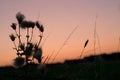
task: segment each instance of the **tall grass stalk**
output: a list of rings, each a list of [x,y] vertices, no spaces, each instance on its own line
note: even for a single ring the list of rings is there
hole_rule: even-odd
[[[54,52],[52,52],[51,55],[47,55],[47,56],[43,62],[43,64],[47,64],[52,56]]]
[[[46,38],[45,38],[41,44],[41,46],[43,46],[48,38],[49,36],[48,34]]]
[[[82,50],[80,56],[80,60],[84,52],[85,48],[87,45],[89,41],[90,40],[86,40],[86,41]]]
[[[96,48],[95,50],[96,46],[96,28],[97,20],[98,16],[96,15],[95,23],[94,32],[94,58],[95,56],[94,65],[95,70],[94,68],[95,76],[95,80],[96,80],[97,76],[96,67],[96,59],[95,54],[96,56]]]
[[[47,61],[49,57],[49,55],[48,55],[43,62],[44,65]]]
[[[46,62],[47,64],[49,62],[54,53],[54,50],[48,58]]]
[[[120,50],[119,51],[120,47],[120,36],[119,38],[118,47],[117,51],[119,52]]]
[[[99,53],[101,53],[102,50],[101,49],[100,39],[98,33],[96,33],[96,35],[98,42],[99,49]]]
[[[62,45],[58,50],[52,61],[53,63],[54,61],[55,60],[57,56],[66,44],[69,39],[70,39],[72,35],[78,27],[77,25],[68,36],[65,40]]]

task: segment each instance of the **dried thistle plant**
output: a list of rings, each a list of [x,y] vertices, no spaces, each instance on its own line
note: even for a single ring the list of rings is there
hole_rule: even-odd
[[[15,31],[16,35],[11,34],[10,36],[9,34],[9,36],[11,40],[14,44],[14,49],[16,50],[16,54],[19,56],[15,58],[14,61],[14,66],[19,67],[23,67],[21,66],[25,65],[29,64],[29,60],[31,62],[35,62],[33,61],[34,59],[38,60],[38,63],[41,63],[42,57],[42,48],[40,47],[39,46],[41,42],[43,35],[44,29],[43,25],[38,22],[39,21],[33,22],[35,21],[29,21],[25,20],[25,16],[20,12],[19,11],[16,15],[16,18],[18,22],[18,24],[14,23],[11,24],[11,28]],[[40,33],[39,36],[40,38],[37,44],[35,44],[31,42],[32,40],[34,30],[35,26],[36,26]],[[26,43],[22,42],[21,38],[20,38],[22,30],[21,32],[20,30],[24,29],[26,30]],[[28,30],[31,29],[33,30]],[[16,40],[17,39],[19,40]],[[16,44],[17,43],[19,44]]]

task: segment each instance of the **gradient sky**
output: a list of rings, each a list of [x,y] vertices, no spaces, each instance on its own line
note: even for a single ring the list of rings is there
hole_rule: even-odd
[[[0,43],[0,65],[5,65],[12,64],[13,58],[17,57],[14,50],[12,49],[13,45],[9,38],[9,35],[14,32],[13,31],[10,27],[11,23],[16,22],[17,22],[15,16],[17,12],[20,12],[24,14],[28,20],[30,20],[35,21],[39,19],[39,20],[45,27],[45,31],[43,41],[48,35],[48,37],[43,46],[42,45],[43,51],[43,56],[45,56],[49,55],[53,52],[54,52],[53,56],[55,55],[60,48],[62,44],[63,44],[65,40],[75,27],[78,26],[77,30],[72,35],[58,55],[55,61],[64,61],[65,59],[69,59],[78,57],[80,54],[84,45],[84,42],[88,39],[89,39],[89,43],[85,50],[84,55],[82,56],[94,54],[93,53],[94,43],[94,31],[96,15],[98,16],[97,21],[96,19],[97,25],[97,26],[96,30],[99,36],[100,43],[101,47],[101,52],[98,45],[98,41],[97,39],[96,48],[96,54],[102,53],[105,52],[109,52],[118,51],[118,46],[120,34],[120,0],[0,0],[0,27],[1,25],[0,32],[0,38],[1,36]]]

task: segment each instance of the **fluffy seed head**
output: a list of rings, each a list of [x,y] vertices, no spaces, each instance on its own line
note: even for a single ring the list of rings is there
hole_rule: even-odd
[[[19,11],[16,15],[16,19],[17,19],[19,24],[21,24],[21,23],[25,18],[25,16],[20,12]]]

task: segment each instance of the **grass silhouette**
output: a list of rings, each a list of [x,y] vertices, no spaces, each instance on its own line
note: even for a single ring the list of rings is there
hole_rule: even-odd
[[[84,52],[85,47],[88,45],[89,40],[87,39],[85,43],[81,53],[79,57],[81,59],[82,56]]]
[[[15,31],[16,35],[11,34],[10,36],[9,36],[14,45],[14,50],[15,48],[18,58],[17,56],[14,60],[14,66],[17,68],[14,68],[10,66],[0,67],[0,80],[114,80],[112,79],[119,80],[120,78],[120,57],[120,53],[115,53],[107,55],[107,54],[96,55],[96,42],[97,38],[99,39],[99,37],[96,30],[97,17],[97,15],[95,20],[94,35],[94,52],[92,56],[89,56],[82,59],[81,58],[87,45],[88,45],[89,39],[86,40],[83,48],[79,59],[71,60],[67,60],[63,63],[49,64],[45,64],[48,63],[50,59],[53,55],[53,52],[52,54],[47,56],[43,62],[42,61],[42,53],[43,55],[42,47],[39,47],[41,43],[42,37],[43,39],[44,26],[40,23],[37,20],[36,22],[30,21],[25,20],[25,16],[21,13],[19,11],[16,15],[16,18],[18,22],[18,24],[14,23],[12,23],[11,28]],[[71,36],[77,28],[78,27],[75,27],[72,32],[71,32],[58,50],[53,59],[52,62],[56,59],[57,56],[63,48],[68,40],[69,40]],[[38,43],[34,44],[32,42],[33,35],[35,26],[36,26],[40,33]],[[26,29],[26,43],[24,43],[21,39],[21,29]],[[38,62],[38,64],[33,63],[35,58]],[[100,41],[98,41],[99,47],[101,52]],[[17,38],[18,40],[18,46],[15,42]],[[32,29],[30,35],[30,30],[28,29]],[[102,65],[101,63],[102,61]]]
[[[54,62],[54,60],[55,60],[57,56],[66,44],[66,43],[70,38],[75,31],[78,27],[77,25],[68,36],[65,40],[61,46],[58,50],[56,54],[53,58],[52,62]]]

